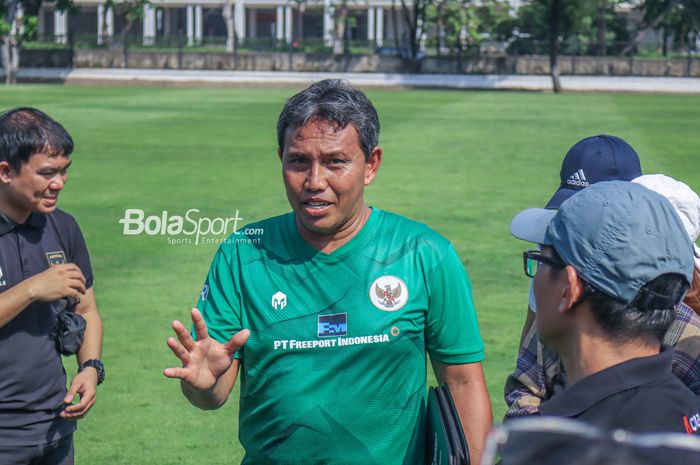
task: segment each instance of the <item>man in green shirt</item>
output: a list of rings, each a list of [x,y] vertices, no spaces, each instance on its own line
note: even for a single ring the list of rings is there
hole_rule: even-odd
[[[426,351],[429,355],[438,381],[449,383],[471,448],[472,463],[478,463],[483,443],[492,421],[490,404],[481,366],[483,347],[476,320],[468,276],[450,242],[421,223],[365,205],[364,188],[374,180],[383,158],[378,142],[379,123],[375,108],[363,93],[336,79],[318,82],[290,99],[278,119],[278,145],[286,191],[293,212],[243,227],[244,233],[230,236],[214,257],[197,309],[192,310],[192,336],[179,321],[172,324],[178,338],[167,342],[184,367],[165,369],[165,376],[181,379],[182,391],[192,404],[204,409],[219,408],[227,399],[240,372],[241,386],[239,438],[246,452],[243,464],[425,464],[425,440]]]

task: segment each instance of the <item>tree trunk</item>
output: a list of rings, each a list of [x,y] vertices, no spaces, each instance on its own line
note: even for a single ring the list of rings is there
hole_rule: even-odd
[[[392,0],[391,8],[392,16],[392,22],[394,33],[394,38],[395,46],[397,53],[400,48],[400,40],[399,36],[397,19],[396,4],[396,0]]]
[[[128,69],[128,34],[133,24],[133,19],[128,19],[126,24],[121,33],[122,46],[123,56],[123,67]]]
[[[233,16],[233,6],[231,0],[226,0],[223,6],[222,15],[225,20],[227,36],[226,41],[226,48],[227,52],[233,53],[235,45],[235,34]]]
[[[600,3],[598,13],[598,53],[601,57],[607,55],[606,22],[607,0],[600,0]]]
[[[5,83],[9,85],[17,83],[17,75],[19,67],[19,47],[15,39],[8,35],[2,39],[2,62],[5,75]]]
[[[624,56],[634,49],[645,33],[652,30],[657,29],[661,22],[665,20],[667,16],[674,7],[679,0],[670,0],[663,11],[648,25],[643,29],[637,31],[634,35],[633,41],[620,52],[619,56]]]
[[[333,47],[333,54],[338,56],[344,53],[346,23],[348,11],[347,4],[347,0],[343,0],[343,2],[335,9],[334,14],[335,25]]]
[[[436,8],[437,9],[436,34],[436,53],[439,58],[441,55],[441,50],[444,44],[443,42],[444,38],[444,26],[443,21],[442,2],[438,0]]]
[[[663,28],[662,39],[663,40],[662,47],[662,53],[665,58],[668,58],[668,45],[667,47],[668,41],[668,29],[666,25],[665,24]]]
[[[549,15],[549,51],[550,71],[552,80],[553,90],[556,94],[562,91],[559,72],[558,61],[558,43],[560,16],[561,12],[560,4],[560,0],[551,0]]]

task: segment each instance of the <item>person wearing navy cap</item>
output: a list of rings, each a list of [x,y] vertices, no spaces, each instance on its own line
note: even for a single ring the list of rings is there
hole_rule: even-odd
[[[612,181],[597,184],[563,202],[558,210],[528,209],[516,216],[511,225],[511,232],[518,238],[540,245],[540,250],[530,250],[523,253],[525,274],[533,279],[538,312],[536,323],[542,340],[560,355],[569,378],[569,385],[565,390],[540,406],[540,415],[574,418],[608,429],[620,428],[634,432],[683,432],[689,434],[700,434],[700,399],[671,373],[673,349],[661,343],[674,320],[674,307],[681,302],[691,283],[694,267],[692,244],[678,215],[665,197],[635,183]]]
[[[630,181],[642,175],[639,157],[634,149],[621,138],[610,135],[598,135],[582,139],[569,149],[562,163],[560,174],[560,186],[545,206],[545,210],[557,209],[562,202],[589,186],[598,182],[615,180]],[[541,400],[549,397],[565,383],[565,378],[546,371],[545,360],[559,360],[549,347],[543,347],[538,341],[537,331],[533,326],[537,308],[531,283],[529,291],[529,302],[526,319],[523,326],[515,370],[506,380],[504,395],[508,410],[505,417],[521,416],[536,413]]]
[[[636,151],[624,140],[615,136],[603,134],[582,139],[570,148],[563,161],[560,172],[560,186],[547,203],[544,209],[556,209],[568,198],[590,185],[598,182],[615,180],[630,181],[642,175],[640,160]],[[521,346],[535,319],[536,307],[532,285],[529,290],[529,300],[528,311],[521,335]]]

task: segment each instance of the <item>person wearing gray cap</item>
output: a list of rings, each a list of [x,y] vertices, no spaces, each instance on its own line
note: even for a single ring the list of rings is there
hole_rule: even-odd
[[[559,186],[545,206],[549,210],[556,210],[564,201],[589,186],[599,182],[615,180],[630,181],[642,175],[640,159],[635,150],[624,140],[615,136],[602,134],[585,138],[579,141],[568,150],[561,164]],[[533,326],[537,308],[531,283],[529,290],[528,308],[520,339],[520,343],[515,370],[508,376],[504,388],[504,397],[508,408],[506,418],[532,414],[536,412],[541,400],[547,398],[565,383],[565,376],[555,376],[553,370],[559,367],[558,358],[551,348],[543,347],[538,341],[537,331]],[[547,364],[551,359],[558,363]]]
[[[514,218],[510,229],[515,237],[541,245],[541,250],[523,252],[525,273],[533,279],[538,312],[536,323],[542,341],[558,352],[568,375],[569,385],[565,390],[540,406],[540,415],[575,418],[605,428],[621,428],[634,432],[681,432],[700,435],[700,399],[671,373],[674,350],[662,344],[665,333],[674,321],[674,306],[681,302],[690,285],[694,271],[693,248],[680,219],[666,198],[640,185],[626,182],[612,181],[593,185],[564,202],[557,211],[534,209],[525,210]]]

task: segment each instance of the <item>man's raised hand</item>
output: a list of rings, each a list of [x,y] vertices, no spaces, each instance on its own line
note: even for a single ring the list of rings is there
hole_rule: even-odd
[[[229,341],[223,345],[209,336],[206,324],[199,310],[194,307],[191,314],[197,341],[193,338],[180,321],[173,321],[172,326],[178,338],[169,337],[167,344],[173,352],[182,362],[182,367],[164,369],[164,376],[171,378],[177,378],[200,390],[212,389],[218,380],[231,366],[234,353],[244,345],[251,333],[245,329],[233,335]]]

